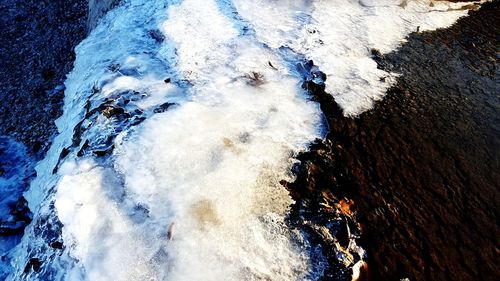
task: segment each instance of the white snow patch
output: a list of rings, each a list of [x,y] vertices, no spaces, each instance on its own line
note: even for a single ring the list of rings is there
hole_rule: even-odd
[[[371,108],[374,101],[381,99],[387,90],[395,81],[391,78],[398,74],[388,73],[378,69],[376,63],[369,56],[373,47],[386,54],[398,47],[409,33],[416,31],[418,26],[421,31],[447,27],[466,14],[468,10],[457,10],[468,3],[451,3],[443,1],[419,0],[389,0],[377,1],[373,0],[355,1],[349,0],[327,1],[274,1],[258,0],[254,1],[234,0],[238,10],[243,17],[253,24],[259,39],[274,49],[281,47],[288,47],[314,61],[327,76],[326,91],[334,96],[346,115],[355,116]]]

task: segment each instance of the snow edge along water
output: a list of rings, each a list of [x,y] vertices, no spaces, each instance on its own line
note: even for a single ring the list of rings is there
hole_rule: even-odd
[[[234,6],[242,17],[252,24],[257,38],[268,46],[264,52],[268,54],[261,56],[262,64],[253,64],[252,59],[248,59],[244,54],[231,54],[232,48],[252,46],[261,53],[261,47],[247,38],[234,40],[234,37],[239,38],[236,30],[228,30],[227,33],[219,34],[221,37],[209,39],[208,45],[201,46],[202,50],[205,46],[215,46],[213,52],[226,52],[226,55],[239,60],[238,62],[242,64],[236,64],[231,70],[238,74],[228,73],[228,69],[216,69],[221,72],[211,76],[211,73],[214,69],[209,69],[214,67],[214,61],[224,61],[224,57],[212,57],[212,64],[208,64],[209,70],[203,69],[203,63],[206,58],[204,54],[192,48],[182,54],[188,54],[187,59],[177,58],[176,53],[184,42],[189,42],[174,30],[168,30],[172,25],[164,27],[166,30],[162,30],[161,34],[156,31],[160,24],[157,24],[163,20],[166,15],[158,12],[166,8],[161,2],[155,2],[156,10],[151,7],[142,6],[142,1],[130,1],[110,12],[90,36],[98,36],[94,34],[106,34],[108,29],[119,28],[119,25],[131,19],[122,16],[122,22],[116,21],[113,17],[125,12],[126,9],[137,9],[133,19],[137,24],[142,24],[141,20],[149,24],[138,29],[122,30],[122,32],[137,32],[138,38],[143,38],[148,54],[138,55],[137,49],[134,50],[132,47],[138,47],[130,43],[128,51],[136,55],[136,58],[128,61],[127,58],[117,58],[109,54],[106,62],[102,61],[96,63],[101,69],[94,68],[97,72],[92,73],[89,69],[93,69],[94,64],[88,62],[90,64],[81,67],[85,70],[80,73],[76,70],[68,78],[68,81],[71,81],[73,75],[73,81],[79,81],[83,76],[84,80],[93,75],[96,76],[96,73],[100,73],[102,76],[99,79],[89,79],[84,85],[67,83],[65,113],[57,123],[61,134],[58,136],[46,159],[37,168],[39,176],[33,183],[33,186],[43,187],[43,188],[31,188],[27,195],[31,208],[38,216],[35,223],[30,228],[22,244],[16,251],[17,253],[13,255],[17,261],[16,269],[18,275],[11,276],[13,279],[20,278],[24,271],[24,265],[29,264],[28,258],[23,253],[30,253],[29,256],[36,256],[45,261],[50,260],[58,261],[54,263],[51,263],[54,269],[46,271],[42,268],[41,272],[27,272],[33,278],[40,278],[40,276],[49,276],[56,279],[65,279],[72,275],[75,279],[83,279],[85,274],[88,274],[88,267],[85,270],[81,266],[71,274],[64,274],[65,267],[74,266],[75,258],[81,261],[84,254],[76,249],[72,249],[74,252],[70,254],[70,247],[66,247],[63,254],[58,256],[59,250],[50,249],[47,244],[54,241],[46,241],[55,239],[54,234],[43,233],[45,227],[45,231],[52,228],[49,224],[59,224],[53,208],[54,199],[46,200],[54,191],[54,187],[57,186],[58,200],[62,202],[57,208],[59,213],[59,218],[65,226],[62,231],[65,242],[74,240],[78,233],[78,226],[71,231],[71,227],[68,227],[73,219],[71,216],[64,218],[63,210],[68,211],[67,213],[75,212],[76,209],[70,205],[78,206],[82,204],[90,204],[89,202],[79,202],[79,198],[74,198],[74,195],[67,195],[65,186],[71,186],[72,181],[76,181],[82,177],[81,174],[88,176],[91,171],[90,177],[101,181],[109,180],[111,183],[106,184],[113,186],[127,185],[127,179],[124,179],[123,171],[135,172],[129,171],[125,164],[112,164],[110,159],[114,157],[115,152],[111,151],[113,157],[107,158],[109,155],[103,158],[95,157],[101,153],[105,155],[107,150],[114,146],[118,147],[116,156],[120,156],[118,153],[127,154],[120,147],[122,140],[127,144],[127,136],[134,135],[134,130],[124,125],[123,120],[134,119],[132,123],[138,122],[136,125],[139,125],[145,118],[160,119],[160,117],[152,116],[155,110],[160,111],[170,106],[167,103],[178,107],[171,112],[162,113],[158,115],[175,114],[186,105],[186,111],[193,110],[192,112],[206,113],[207,107],[198,108],[196,102],[206,103],[210,107],[221,105],[220,93],[217,93],[217,88],[229,85],[247,90],[246,87],[254,88],[255,86],[252,83],[260,83],[259,81],[262,78],[269,79],[270,81],[266,81],[267,84],[280,83],[278,80],[289,79],[290,75],[289,67],[286,67],[286,63],[280,66],[282,60],[279,56],[273,56],[272,51],[285,46],[295,51],[295,53],[304,54],[304,57],[314,58],[317,63],[328,59],[319,57],[313,52],[327,53],[330,49],[321,46],[331,46],[325,38],[335,39],[339,37],[338,34],[327,34],[327,31],[321,31],[321,11],[331,11],[336,9],[325,9],[329,7],[322,7],[325,2],[314,3],[318,5],[310,17],[305,17],[315,24],[314,29],[307,30],[299,28],[299,35],[294,34],[292,38],[302,38],[298,36],[306,31],[309,34],[321,34],[321,38],[315,38],[312,44],[308,38],[300,48],[282,34],[286,34],[283,30],[265,30],[276,26],[285,27],[285,30],[292,30],[302,23],[300,21],[298,24],[293,10],[290,10],[292,16],[285,19],[290,19],[290,22],[285,22],[282,24],[276,24],[276,20],[285,18],[282,14],[279,18],[272,15],[267,17],[272,18],[274,25],[262,26],[262,22],[266,21],[252,19],[252,13],[249,17],[248,11],[243,7],[241,1],[234,1]],[[216,137],[223,142],[213,147],[217,147],[215,155],[208,155],[220,160],[221,156],[230,158],[234,156],[228,155],[227,151],[220,152],[220,145],[235,154],[241,153],[240,149],[244,147],[250,136],[244,132],[240,134],[234,132],[235,138],[226,138],[219,135]],[[130,210],[138,210],[146,213],[151,212],[144,204],[136,204],[137,202],[125,202],[123,194],[107,194],[108,190],[102,194],[103,200],[108,196],[117,202],[125,205]],[[306,143],[321,135],[315,129],[308,129],[310,132],[302,136],[306,138],[293,144],[287,150],[296,151],[305,148]],[[275,70],[266,70],[262,77],[255,76],[253,73],[260,73],[271,56],[284,76],[278,76],[280,79],[270,79],[268,77],[273,77]],[[205,199],[192,202],[191,206],[194,206],[194,211],[196,217],[197,209],[217,213],[218,212],[213,210],[223,203],[220,202],[214,206],[214,203],[206,203],[211,201],[204,201]],[[317,127],[319,123],[319,114],[314,105],[309,104],[310,109],[306,110],[307,114],[302,117],[308,119],[307,115],[315,116],[308,126]],[[140,64],[145,62],[140,60],[148,61],[148,64],[155,65],[161,70],[149,77],[145,78],[147,69],[141,70]],[[115,130],[119,130],[122,125],[131,130],[131,133],[121,132],[113,136],[116,138],[111,144],[107,140],[102,139],[103,132],[107,132],[112,135],[115,134]],[[164,44],[159,51],[153,41],[162,41],[161,35],[166,36],[167,40],[172,39],[177,45],[175,50],[173,46]],[[52,168],[58,166],[60,155],[65,154],[67,159],[59,172],[54,175],[51,174],[53,170]],[[223,29],[230,25],[218,11],[214,5],[212,12],[220,19],[221,27]],[[198,93],[207,86],[215,92],[212,93],[215,100],[208,100],[206,95]],[[80,128],[85,128],[84,131],[93,126],[92,124],[98,124],[86,133],[89,134],[78,140],[79,137],[75,139],[75,132],[79,133]],[[287,141],[288,135],[270,136],[270,135],[261,136],[274,142],[275,136],[279,141]],[[289,92],[297,92],[297,85],[300,84],[300,77],[290,79],[289,84],[294,84],[296,87],[289,88]],[[278,169],[281,169],[281,176],[277,180],[288,177],[286,171],[290,169],[292,162]],[[336,97],[349,115],[349,102],[346,102],[348,98]],[[175,4],[177,9],[182,9],[177,7],[187,4],[194,5],[189,8],[196,10],[196,1],[185,1],[181,3],[170,3]],[[302,122],[299,120],[293,121],[286,117],[276,124],[278,129],[283,123],[295,122],[299,124]],[[163,80],[166,76],[179,83],[177,85],[166,85]],[[76,164],[69,159],[77,159],[79,153],[86,157],[91,155],[88,160],[80,161],[79,159]],[[165,252],[169,252],[164,249],[156,253],[163,257],[151,257],[151,259],[170,259],[165,256]],[[269,35],[266,34],[279,35],[274,37],[284,40],[280,42],[266,41]],[[346,79],[365,81],[366,77],[352,77],[348,75],[339,75]],[[99,51],[107,50],[111,52],[118,45],[100,46]],[[364,110],[370,107],[365,103],[368,100],[370,104],[377,98],[364,99],[363,105],[358,107]],[[92,115],[98,113],[103,115],[108,114],[113,118],[114,125],[109,125],[107,117]],[[163,238],[165,229],[168,229],[168,223],[155,231]],[[269,107],[268,116],[280,111],[276,106]],[[347,87],[348,90],[337,91],[334,89],[330,93],[357,92],[351,88]],[[176,65],[176,72],[169,72],[169,68],[165,68],[165,62],[168,65]],[[121,112],[118,103],[125,103],[125,100],[130,100],[124,108],[127,110]],[[330,73],[329,79],[334,81],[327,83],[327,87],[332,87],[328,85],[346,85],[341,83],[336,84]],[[72,98],[68,93],[80,94],[85,93],[86,97]],[[376,95],[380,96],[381,92],[385,92],[385,86],[376,88]],[[159,61],[157,57],[152,58],[148,57],[156,52],[161,53],[162,58]],[[182,21],[182,16],[187,14],[180,14],[178,23],[181,26],[190,24]],[[156,16],[136,17],[146,11]],[[128,48],[118,38],[111,44],[122,44],[121,47]],[[204,31],[194,30],[193,32],[198,32],[200,39],[207,35],[207,33],[202,33]],[[261,124],[270,121],[267,120],[256,119],[255,124]],[[319,64],[323,69],[333,69],[328,67],[328,62],[325,61],[323,65]],[[141,200],[146,201],[151,199],[151,194],[138,194],[147,196]],[[280,7],[280,12],[294,6],[290,4],[288,7]],[[148,142],[154,142],[156,138],[150,137],[146,139]],[[129,185],[129,192],[133,193],[136,188]],[[270,274],[259,268],[258,274]],[[103,165],[110,168],[105,169],[95,168],[100,165]],[[208,222],[213,223],[220,219],[210,218]],[[50,214],[48,217],[41,219],[40,214]],[[380,79],[382,73],[375,72],[377,79]],[[288,277],[291,273],[276,272]],[[242,99],[246,102],[253,102],[252,98]],[[273,90],[282,90],[283,87],[276,87],[275,84]],[[348,61],[348,64],[359,65],[357,62]],[[138,87],[146,93],[145,97],[141,91],[136,91]],[[224,50],[217,48],[222,45],[226,44]],[[293,154],[284,153],[290,159]],[[379,46],[373,42],[368,46]],[[143,220],[144,217],[134,218],[131,219]],[[123,226],[112,226],[120,230]],[[368,77],[374,77],[373,73],[367,74]],[[127,155],[126,158],[134,161],[134,159]],[[84,48],[80,45],[76,52]],[[134,96],[139,95],[141,97],[134,100]],[[296,107],[295,100],[290,105]],[[94,222],[89,222],[89,227],[92,227]],[[299,101],[304,102],[306,100],[300,97]],[[193,27],[200,28],[204,25],[198,25]],[[189,9],[185,9],[185,13],[189,14]],[[157,167],[150,167],[153,172]],[[123,172],[116,174],[116,169]],[[298,130],[292,126],[290,130]],[[405,30],[410,30],[410,27],[405,27]],[[282,213],[286,208],[276,213]],[[250,48],[248,50],[252,53],[254,51]],[[79,61],[83,61],[80,54]],[[154,126],[148,127],[152,131]],[[69,180],[60,179],[61,176]],[[75,64],[75,69],[77,69],[78,63]],[[230,107],[221,107],[229,110]],[[147,218],[150,214],[143,215]],[[164,245],[157,246],[161,249]],[[411,26],[413,29],[417,23]],[[319,30],[313,33],[311,30]],[[90,38],[83,42],[89,42]],[[373,81],[367,84],[369,87]],[[176,157],[174,154],[168,157]],[[277,195],[280,198],[285,195]],[[169,218],[163,218],[166,222]],[[208,218],[202,218],[202,222]],[[182,241],[188,244],[190,241]],[[352,112],[356,113],[357,111],[353,109]],[[80,112],[78,116],[74,113]],[[250,157],[249,160],[256,161]],[[135,190],[136,194],[141,192]],[[363,53],[363,56],[366,56],[366,52]],[[192,149],[192,146],[185,149]],[[124,278],[131,277],[124,275]],[[386,1],[391,3],[396,1]],[[360,64],[364,67],[364,62]],[[225,77],[230,77],[229,81]],[[135,147],[130,147],[132,151]],[[82,183],[80,187],[86,185]],[[107,201],[103,201],[104,206]],[[249,210],[253,210],[251,205]],[[318,43],[322,40],[323,44]],[[276,130],[273,133],[280,132]],[[206,174],[206,168],[203,171]],[[116,64],[119,60],[121,63]],[[93,53],[88,55],[96,55]],[[355,72],[360,68],[351,72]],[[80,213],[88,215],[88,213]],[[130,40],[135,43],[135,40]],[[363,58],[362,61],[367,61]],[[271,176],[276,177],[276,174]],[[343,54],[336,54],[342,56]],[[296,134],[294,136],[301,136]],[[149,120],[145,124],[148,124]]]

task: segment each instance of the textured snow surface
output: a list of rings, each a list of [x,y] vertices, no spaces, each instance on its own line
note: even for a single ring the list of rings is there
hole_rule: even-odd
[[[60,220],[65,248],[60,254],[46,248],[47,241],[38,235],[36,226],[28,227],[22,243],[11,253],[15,270],[9,278],[13,280],[35,279],[48,276],[53,280],[313,280],[321,277],[321,267],[310,260],[302,235],[289,230],[284,221],[292,200],[278,181],[293,179],[290,171],[296,154],[307,147],[308,143],[324,134],[319,106],[309,100],[301,87],[301,78],[294,65],[302,59],[312,59],[328,76],[327,91],[334,96],[348,115],[356,115],[370,108],[375,100],[380,99],[391,83],[390,74],[377,69],[376,63],[369,58],[372,47],[387,53],[397,47],[409,32],[448,26],[467,11],[445,11],[460,6],[443,2],[417,1],[280,1],[206,0],[160,1],[128,0],[110,12],[78,47],[74,70],[67,77],[64,113],[57,123],[60,132],[46,158],[37,167],[38,175],[26,196],[37,219],[47,217]],[[95,106],[107,99],[120,100],[132,92],[138,97],[127,101],[126,111],[140,110],[147,119],[135,127],[117,125],[117,117],[107,118],[103,115],[85,121],[85,106]],[[111,137],[114,147],[112,154],[102,158],[92,154],[76,155],[84,140],[97,141]],[[44,261],[41,273],[23,273],[26,262],[33,255]],[[52,173],[62,149],[72,147],[69,154],[63,158],[56,173]],[[165,102],[176,103],[164,112],[154,114],[154,109]],[[74,128],[83,128],[82,141],[75,146]]]

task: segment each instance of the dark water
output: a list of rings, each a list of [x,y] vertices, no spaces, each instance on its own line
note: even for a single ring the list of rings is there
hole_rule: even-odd
[[[371,280],[399,280],[403,278],[414,280],[500,280],[499,254],[500,158],[500,77],[498,68],[500,27],[500,4],[496,1],[485,5],[481,9],[458,21],[453,27],[432,32],[413,33],[403,47],[383,57],[374,49],[374,58],[381,68],[401,73],[396,85],[374,109],[354,119],[344,117],[332,97],[320,91],[312,91],[313,98],[320,102],[331,130],[326,140],[312,145],[311,151],[298,156],[302,163],[297,169],[298,181],[287,185],[297,202],[296,208],[320,216],[329,216],[318,206],[327,192],[334,194],[338,203],[343,197],[354,201],[357,221],[361,223],[362,236],[358,240],[368,253],[369,276]]]

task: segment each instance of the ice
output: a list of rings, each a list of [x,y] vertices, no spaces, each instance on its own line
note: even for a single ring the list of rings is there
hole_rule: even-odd
[[[335,97],[347,115],[356,115],[370,108],[375,100],[382,98],[394,75],[378,69],[370,56],[372,47],[386,53],[397,47],[409,32],[447,26],[467,12],[456,9],[462,4],[437,3],[433,6],[427,1],[225,1],[203,0],[165,1],[126,0],[106,15],[89,36],[76,49],[75,65],[66,82],[64,114],[57,122],[59,133],[47,156],[37,167],[37,176],[26,195],[35,218],[19,246],[12,252],[14,272],[9,276],[10,280],[50,279],[57,280],[313,280],[318,278],[299,233],[290,231],[285,221],[292,200],[280,180],[294,180],[291,171],[297,153],[306,149],[311,141],[324,135],[319,108],[301,87],[302,79],[294,64],[310,58],[329,77],[326,81],[327,91]],[[63,223],[59,236],[66,246],[59,252],[48,248],[49,234],[39,230],[56,221]],[[44,261],[41,272],[23,272],[27,261],[34,256]],[[125,116],[105,116],[97,109],[113,105],[121,108]],[[112,148],[108,154],[97,156],[91,146]],[[167,103],[174,104],[165,110],[154,110]],[[131,123],[132,117],[140,117],[142,122]],[[64,147],[70,152],[59,160]]]
[[[372,48],[387,53],[398,47],[409,33],[417,31],[431,30],[448,26],[467,13],[467,9],[458,9],[468,3],[449,3],[445,1],[418,0],[356,1],[349,0],[327,1],[273,1],[259,0],[255,1],[235,0],[235,4],[243,18],[252,23],[258,38],[272,48],[287,47],[315,62],[327,76],[326,91],[334,96],[346,115],[355,116],[371,108],[374,101],[382,99],[387,89],[394,83],[395,73],[390,73],[377,69],[377,65],[370,57]]]

